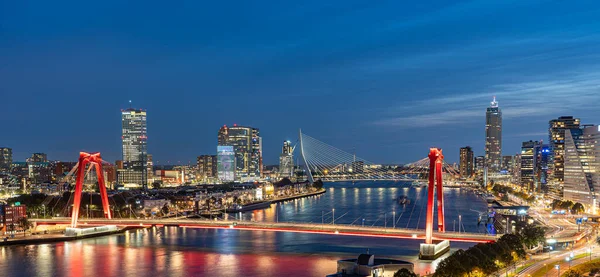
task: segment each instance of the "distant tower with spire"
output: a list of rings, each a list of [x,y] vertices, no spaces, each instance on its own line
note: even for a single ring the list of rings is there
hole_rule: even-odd
[[[486,111],[486,122],[485,133],[486,137],[485,142],[485,166],[488,170],[489,173],[497,173],[501,170],[502,148],[502,114],[495,96]]]

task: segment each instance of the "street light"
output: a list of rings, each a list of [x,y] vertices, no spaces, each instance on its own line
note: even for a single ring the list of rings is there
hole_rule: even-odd
[[[333,208],[332,211],[332,225],[335,225],[335,208]]]
[[[393,212],[393,227],[395,230],[395,209]]]
[[[560,277],[560,264],[556,264],[555,266],[555,270],[556,268],[558,272],[557,271],[557,276]]]
[[[362,222],[362,227],[364,227],[365,220],[363,217]]]
[[[463,216],[459,215],[459,231],[458,231],[460,235],[461,225],[461,221],[462,217]]]
[[[567,257],[565,258],[566,262],[570,263],[569,264],[569,271],[571,267],[571,258],[569,257]]]

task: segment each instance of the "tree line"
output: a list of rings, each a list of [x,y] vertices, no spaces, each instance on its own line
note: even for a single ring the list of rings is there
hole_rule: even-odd
[[[530,225],[522,228],[518,234],[507,234],[501,237],[498,241],[489,243],[480,243],[466,250],[461,249],[455,252],[447,258],[440,262],[433,276],[438,277],[489,276],[503,268],[508,268],[515,265],[519,261],[526,257],[525,247],[531,247],[544,241],[544,232],[542,228]]]

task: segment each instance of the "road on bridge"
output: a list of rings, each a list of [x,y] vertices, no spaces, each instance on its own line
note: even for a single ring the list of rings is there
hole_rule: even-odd
[[[304,223],[282,222],[265,222],[243,221],[183,219],[155,219],[151,220],[143,219],[90,219],[80,220],[79,227],[105,225],[132,226],[173,226],[191,228],[218,229],[229,229],[284,232],[291,232],[320,234],[392,238],[425,240],[425,230],[414,229],[394,228],[377,227],[339,224],[324,224]],[[497,236],[476,233],[456,232],[434,232],[432,237],[436,240],[444,240],[481,243],[482,242],[491,242],[497,240]],[[70,218],[54,218],[52,219],[32,219],[31,221],[39,225],[47,225],[70,224]]]

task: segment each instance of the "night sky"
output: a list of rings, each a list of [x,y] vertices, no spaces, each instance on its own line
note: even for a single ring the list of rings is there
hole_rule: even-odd
[[[547,138],[548,120],[563,115],[573,115],[581,118],[583,123],[599,124],[600,73],[600,1],[542,1],[505,0],[457,1],[355,1],[94,1],[0,1],[0,145],[13,148],[15,160],[23,160],[34,152],[46,152],[51,160],[76,160],[79,151],[100,151],[105,159],[111,162],[121,157],[120,109],[129,107],[128,101],[148,112],[148,150],[160,164],[194,161],[197,155],[216,153],[217,130],[224,124],[250,125],[261,129],[265,164],[277,163],[283,139],[297,141],[298,127],[311,136],[373,162],[386,163],[406,163],[425,157],[430,146],[442,147],[448,161],[457,161],[460,146],[471,145],[477,155],[483,155],[485,110],[495,94],[504,113],[503,155],[516,154],[522,141]]]

